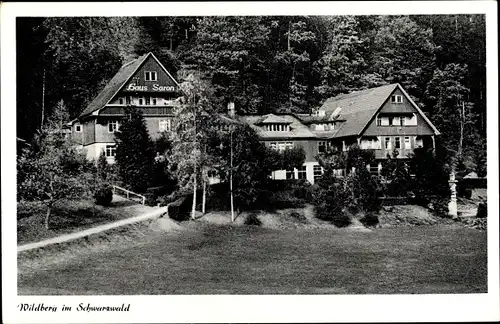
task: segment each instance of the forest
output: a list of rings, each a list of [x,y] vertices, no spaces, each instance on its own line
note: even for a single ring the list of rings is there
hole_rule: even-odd
[[[440,142],[449,156],[458,159],[464,169],[484,174],[486,169],[486,38],[485,15],[412,15],[408,16],[221,16],[187,17],[76,17],[17,18],[16,27],[17,46],[17,137],[30,141],[57,103],[63,100],[69,111],[70,118],[75,118],[98,93],[123,64],[147,52],[153,52],[171,73],[181,80],[195,70],[213,88],[217,107],[223,112],[228,101],[235,102],[237,113],[312,112],[328,98],[340,94],[390,83],[400,83],[441,131]]]

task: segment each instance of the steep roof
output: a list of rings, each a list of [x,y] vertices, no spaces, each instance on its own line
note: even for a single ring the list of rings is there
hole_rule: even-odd
[[[100,109],[108,103],[114,96],[125,84],[128,80],[142,64],[151,53],[148,53],[134,60],[123,65],[120,69],[115,75],[106,85],[87,107],[80,115],[81,118],[92,113]]]
[[[267,118],[268,115],[239,115],[238,118],[240,121],[249,124],[253,128],[262,139],[302,138],[315,138],[316,136],[313,132],[296,117],[290,114],[283,114],[276,117],[280,117],[283,122],[290,125],[290,131],[267,131],[262,128],[258,126],[263,117]]]
[[[391,94],[398,86],[398,84],[391,84],[373,88],[354,92],[347,94],[343,94],[326,100],[320,109],[325,110],[326,114],[330,115],[340,107],[338,119],[345,120],[341,125],[339,130],[334,137],[354,136],[359,134]]]

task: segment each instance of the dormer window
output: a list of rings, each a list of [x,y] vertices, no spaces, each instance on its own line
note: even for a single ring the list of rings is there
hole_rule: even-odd
[[[392,95],[391,98],[391,103],[403,103],[403,96],[401,95]]]
[[[145,71],[145,81],[157,81],[157,72],[155,71]]]
[[[265,126],[265,130],[274,132],[278,132],[289,131],[290,129],[289,125],[283,124],[268,124],[266,125]]]
[[[325,110],[321,109],[320,109],[316,111],[315,115],[320,117],[324,117],[325,115]]]

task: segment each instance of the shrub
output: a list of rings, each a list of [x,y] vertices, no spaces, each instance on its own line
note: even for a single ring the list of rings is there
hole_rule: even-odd
[[[329,221],[338,227],[345,227],[351,224],[351,220],[349,216],[345,211],[341,210],[333,211],[326,205],[322,205],[315,208],[316,212],[316,216],[320,219]]]
[[[480,203],[478,206],[477,214],[476,217],[479,218],[486,218],[487,216],[487,204],[485,203]]]
[[[150,206],[156,206],[158,203],[156,195],[150,192],[146,192],[145,197],[145,205]]]
[[[368,213],[362,218],[360,220],[361,223],[366,226],[375,226],[379,224],[379,219],[377,215],[373,213]]]
[[[96,189],[94,193],[94,200],[95,204],[103,206],[108,206],[111,204],[113,197],[113,193],[111,185],[103,184],[99,185]]]
[[[260,219],[259,219],[255,213],[250,213],[246,218],[244,223],[245,225],[260,226],[262,223]]]
[[[304,214],[294,211],[292,211],[289,215],[294,219],[301,223],[307,223],[307,219],[304,215]]]
[[[433,206],[433,210],[435,215],[441,217],[448,217],[449,210],[448,208],[449,198],[443,197],[436,197],[431,199],[431,202]]]

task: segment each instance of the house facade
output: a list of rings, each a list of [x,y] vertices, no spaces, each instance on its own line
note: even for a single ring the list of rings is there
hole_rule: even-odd
[[[149,132],[152,138],[158,138],[163,131],[170,131],[174,110],[177,105],[180,91],[179,84],[152,53],[148,53],[131,62],[124,64],[117,73],[97,96],[80,115],[77,119],[69,123],[73,141],[85,150],[88,159],[97,159],[103,151],[109,163],[114,163],[116,148],[114,133],[119,130],[121,120],[125,115],[125,106],[133,106],[142,111]]]
[[[328,149],[332,145],[345,152],[352,144],[357,144],[363,149],[373,150],[375,157],[375,163],[367,166],[372,174],[380,174],[388,154],[392,156],[394,149],[398,151],[397,159],[407,159],[414,149],[420,147],[435,148],[435,136],[441,134],[406,92],[400,84],[392,84],[341,95],[329,99],[313,114],[270,114],[262,116],[239,116],[240,120],[252,126],[266,145],[278,150],[299,146],[303,148],[306,154],[306,161],[300,170],[281,170],[273,173],[274,179],[307,179],[312,183],[322,175],[324,171],[314,157]],[[338,169],[339,176],[343,171]]]
[[[375,154],[376,162],[368,167],[371,173],[379,174],[388,155],[396,149],[399,153],[398,158],[405,159],[417,147],[435,147],[435,137],[440,133],[402,87],[397,83],[340,95],[326,100],[322,106],[312,114],[285,114],[247,115],[236,114],[234,104],[229,105],[228,116],[230,120],[248,124],[255,130],[264,144],[272,149],[281,150],[294,147],[303,147],[307,158],[300,169],[275,171],[271,176],[275,179],[306,179],[312,183],[323,175],[324,171],[315,158],[319,154],[326,151],[328,147],[333,146],[340,150],[348,150],[352,144],[357,144],[363,149],[371,149]],[[181,95],[178,83],[152,53],[148,53],[124,65],[77,119],[70,123],[72,139],[84,148],[89,159],[97,159],[103,151],[109,163],[113,163],[116,152],[114,134],[119,128],[125,107],[130,105],[142,110],[149,133],[153,139],[159,137],[162,132],[170,131],[175,107],[179,105],[178,99]]]

